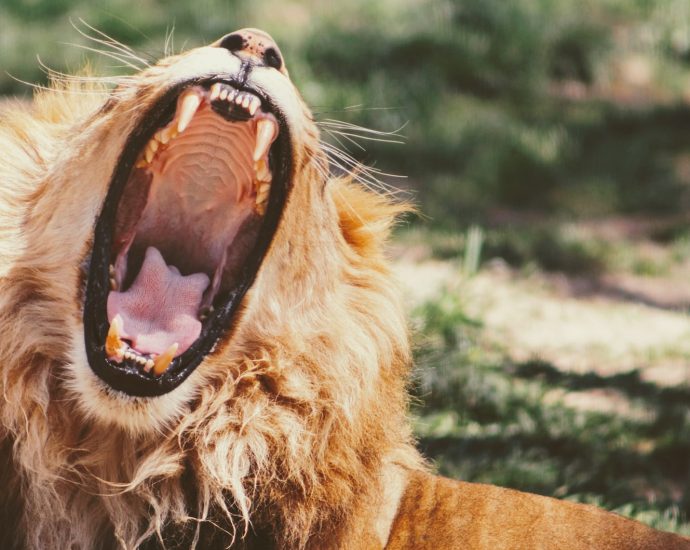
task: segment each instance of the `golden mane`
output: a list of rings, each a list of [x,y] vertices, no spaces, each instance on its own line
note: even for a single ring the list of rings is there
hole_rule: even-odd
[[[33,104],[11,103],[3,109],[0,148],[14,154],[1,156],[0,174],[13,176],[16,184],[3,187],[3,206],[10,205],[13,220],[2,220],[2,252],[4,277],[0,283],[0,310],[3,405],[0,409],[5,442],[4,459],[19,475],[24,516],[23,523],[32,547],[97,547],[100,541],[113,537],[126,547],[135,547],[152,535],[165,538],[165,525],[190,526],[194,534],[201,521],[214,521],[234,535],[243,536],[258,517],[270,517],[281,537],[281,547],[303,547],[320,525],[344,518],[369,487],[379,483],[378,472],[383,459],[415,467],[421,463],[413,448],[405,414],[407,403],[405,385],[410,361],[405,318],[385,260],[384,246],[392,223],[405,206],[347,179],[334,178],[324,183],[316,169],[307,169],[299,176],[325,189],[328,206],[334,209],[333,242],[326,242],[340,276],[330,301],[316,295],[305,315],[267,341],[259,328],[267,322],[245,323],[242,330],[243,353],[228,357],[206,376],[206,382],[180,420],[150,435],[105,429],[101,423],[85,415],[70,388],[68,336],[55,311],[69,289],[61,287],[56,268],[46,257],[46,237],[58,240],[63,236],[27,233],[32,220],[50,215],[40,211],[53,168],[70,170],[58,160],[64,135],[94,115],[105,98],[100,87],[86,84],[74,90],[39,91]],[[278,239],[271,255],[279,263],[286,244]],[[196,494],[190,499],[184,476],[189,476]],[[61,313],[74,319],[76,310]],[[305,264],[294,269],[313,270]]]

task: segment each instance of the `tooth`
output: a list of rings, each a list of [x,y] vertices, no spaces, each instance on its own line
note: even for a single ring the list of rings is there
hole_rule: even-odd
[[[257,204],[265,201],[269,194],[270,190],[270,183],[262,183],[258,188],[256,200]]]
[[[244,109],[248,109],[249,105],[252,100],[252,97],[248,95],[245,95],[244,100],[243,98],[242,106]]]
[[[148,166],[148,164],[145,159],[146,158],[142,158],[138,160],[135,165],[136,168],[144,168]]]
[[[166,371],[174,357],[177,351],[178,347],[178,343],[174,343],[164,352],[157,356],[154,360],[154,364],[153,371],[156,376],[160,376]]]
[[[238,91],[233,89],[228,95],[227,97],[227,101],[231,103],[233,102],[238,94]]]
[[[122,330],[122,317],[118,314],[113,318],[106,338],[105,349],[108,358],[116,360],[117,362],[121,362],[123,358],[126,354],[124,342],[120,338],[120,334]]]
[[[154,157],[155,153],[155,151],[147,145],[144,156],[147,163],[147,165],[151,163]]]
[[[154,362],[152,359],[148,359],[145,364],[144,367],[144,371],[146,372],[150,372],[154,366]]]
[[[156,138],[154,137],[148,142],[147,147],[151,148],[154,152],[154,153],[158,150],[159,146],[159,144]]]
[[[270,120],[266,118],[263,118],[257,121],[257,130],[256,143],[253,158],[255,162],[262,158],[267,152],[273,140],[274,134],[274,123]]]
[[[262,158],[256,161],[254,168],[257,181],[264,182],[272,182],[272,176],[266,160]]]
[[[110,277],[109,280],[109,282],[111,290],[117,290],[117,282],[115,278],[116,277]]]
[[[187,128],[201,102],[201,98],[193,91],[186,94],[181,100],[178,109],[179,114],[177,122],[177,130],[180,134]]]
[[[224,89],[220,91],[219,96],[221,100],[225,100],[228,96],[229,92],[227,89]]]
[[[235,103],[238,105],[241,105],[243,101],[244,95],[245,94],[239,93],[235,99]]]
[[[255,116],[254,115],[260,106],[260,99],[256,97],[254,97],[251,102],[250,106],[249,107],[249,111],[251,116]]]
[[[167,144],[170,141],[171,137],[172,130],[170,127],[166,127],[159,132],[158,140],[163,144]]]
[[[210,100],[212,101],[219,97],[222,91],[222,87],[220,83],[216,83],[211,86],[210,93]]]

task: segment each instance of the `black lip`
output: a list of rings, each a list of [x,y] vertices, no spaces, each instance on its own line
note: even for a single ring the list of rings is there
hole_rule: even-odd
[[[132,396],[150,397],[162,395],[178,387],[213,350],[220,338],[231,333],[243,297],[253,283],[277,229],[291,186],[292,177],[291,144],[289,129],[279,108],[269,97],[259,91],[228,78],[210,77],[180,82],[171,87],[142,118],[141,122],[128,138],[112,175],[110,186],[95,227],[93,248],[89,265],[84,304],[84,326],[86,353],[93,372],[112,388]],[[105,355],[105,342],[109,326],[106,311],[106,303],[109,290],[109,268],[114,221],[120,198],[138,155],[155,131],[172,118],[178,96],[187,87],[197,85],[207,87],[216,82],[221,82],[258,96],[262,102],[262,108],[273,113],[279,124],[279,134],[271,148],[269,162],[274,177],[264,219],[255,245],[246,262],[236,287],[229,292],[227,299],[204,323],[200,336],[191,347],[180,356],[174,359],[165,373],[158,377],[126,362],[120,364],[110,361]]]

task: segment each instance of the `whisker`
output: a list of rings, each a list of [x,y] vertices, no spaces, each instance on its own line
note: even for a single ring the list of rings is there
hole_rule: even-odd
[[[74,43],[63,43],[62,44],[92,52],[115,60],[139,72],[142,68],[114,53],[80,44]]]
[[[149,61],[136,54],[132,48],[120,42],[94,27],[89,24],[81,18],[79,18],[79,22],[86,27],[101,36],[101,38],[86,33],[71,21],[71,24],[80,35],[87,39],[110,48],[132,60],[140,63],[145,67],[152,65]],[[141,67],[138,68],[140,71]]]

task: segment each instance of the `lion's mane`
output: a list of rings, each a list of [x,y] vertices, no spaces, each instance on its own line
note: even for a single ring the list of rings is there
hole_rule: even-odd
[[[84,84],[39,92],[32,103],[11,102],[0,109],[0,480],[7,497],[0,521],[27,537],[22,543],[0,535],[0,546],[94,549],[116,545],[132,549],[150,539],[173,547],[172,542],[199,543],[210,524],[240,542],[266,529],[282,549],[318,545],[319,533],[328,531],[330,547],[335,547],[333,526],[346,533],[357,520],[354,504],[379,495],[381,465],[386,461],[421,468],[406,422],[406,382],[410,358],[406,324],[396,288],[384,260],[384,245],[392,222],[403,207],[348,180],[326,177],[315,133],[305,137],[304,157],[296,170],[294,190],[266,262],[246,301],[241,320],[230,341],[214,352],[213,360],[197,375],[194,393],[175,402],[175,414],[157,415],[155,406],[139,412],[151,417],[152,430],[141,429],[141,417],[126,430],[127,417],[110,424],[92,411],[102,403],[84,403],[80,394],[81,294],[93,223],[104,189],[94,189],[94,201],[83,200],[88,179],[107,181],[102,172],[117,156],[114,123],[104,105],[106,95],[98,86]],[[135,401],[103,414],[136,416],[140,404]],[[92,142],[98,138],[98,162]]]

